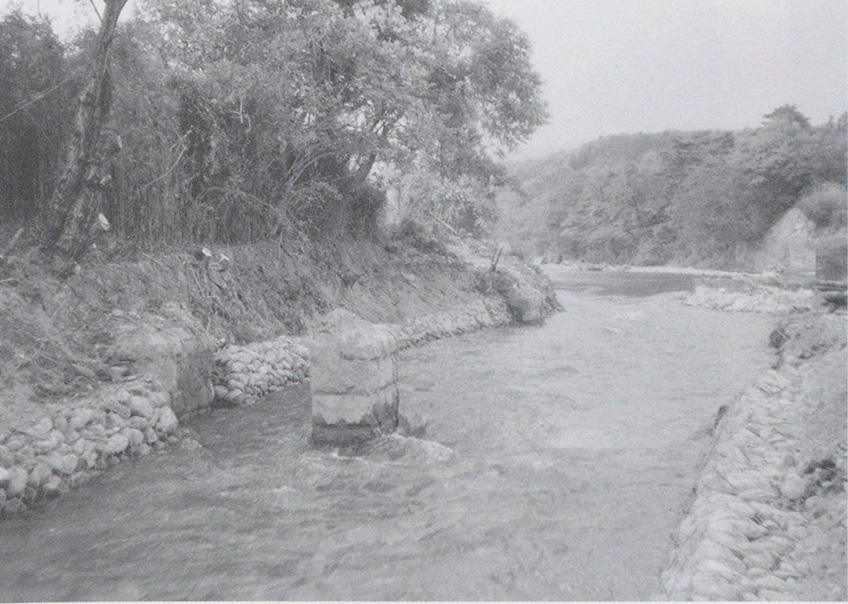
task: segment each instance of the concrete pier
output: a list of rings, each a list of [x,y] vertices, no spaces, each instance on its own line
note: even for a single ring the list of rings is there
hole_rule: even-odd
[[[346,310],[341,309],[328,313],[315,337],[309,343],[311,368],[313,443],[321,445],[343,446],[357,443],[396,430],[398,423],[399,394],[397,384],[397,362],[399,343],[394,330],[388,325],[372,324]]]

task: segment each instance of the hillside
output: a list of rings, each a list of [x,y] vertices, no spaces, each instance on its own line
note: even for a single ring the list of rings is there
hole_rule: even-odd
[[[498,194],[499,236],[523,253],[551,260],[565,259],[648,265],[673,263],[721,268],[744,268],[771,228],[793,207],[797,207],[815,224],[818,237],[845,231],[846,137],[846,116],[815,127],[793,106],[784,106],[767,115],[761,127],[736,131],[667,132],[603,137],[572,151],[507,166],[511,182]]]

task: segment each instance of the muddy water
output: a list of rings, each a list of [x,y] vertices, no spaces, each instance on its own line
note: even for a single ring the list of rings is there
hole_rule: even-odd
[[[561,271],[556,277],[565,311],[541,326],[489,331],[435,343],[402,355],[402,407],[430,421],[424,439],[392,435],[359,452],[308,449],[309,395],[301,390],[247,409],[219,411],[189,423],[201,448],[177,448],[117,467],[95,481],[23,518],[0,523],[0,600],[178,599],[429,599],[645,599],[655,590],[677,516],[694,481],[696,467],[707,443],[705,432],[720,405],[730,402],[772,359],[765,344],[773,319],[685,307],[671,294],[647,295],[691,286],[672,277],[663,282],[613,283],[606,274],[593,287]]]

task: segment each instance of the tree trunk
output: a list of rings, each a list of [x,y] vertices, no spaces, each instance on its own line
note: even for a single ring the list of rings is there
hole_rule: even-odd
[[[101,22],[95,56],[87,76],[87,81],[79,96],[72,137],[68,147],[64,172],[53,196],[51,207],[53,214],[52,226],[48,233],[46,248],[70,259],[79,260],[90,247],[92,236],[96,227],[96,218],[104,191],[110,180],[109,166],[120,147],[120,138],[114,135],[103,140],[102,129],[108,118],[111,104],[111,88],[108,71],[111,47],[119,16],[128,0],[106,0],[106,9]]]

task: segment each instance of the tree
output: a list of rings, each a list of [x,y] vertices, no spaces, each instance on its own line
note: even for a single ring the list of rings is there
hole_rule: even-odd
[[[783,121],[791,124],[803,130],[809,130],[811,127],[809,119],[800,112],[795,105],[788,104],[777,108],[771,113],[764,116],[764,126],[769,126],[776,122]]]
[[[95,220],[104,189],[110,180],[109,165],[121,146],[120,137],[114,134],[104,137],[102,130],[108,119],[112,101],[109,68],[111,48],[119,16],[128,0],[104,0],[106,6],[99,30],[96,49],[82,90],[79,94],[71,141],[69,142],[64,172],[54,194],[52,204],[55,215],[47,240],[47,247],[69,258],[80,259],[90,246],[92,230],[98,226]]]
[[[411,101],[395,128],[396,154],[388,161],[406,160],[404,172],[421,173],[414,179],[420,183],[430,181],[434,184],[406,196],[406,203],[424,207],[441,219],[477,231],[494,215],[494,185],[499,179],[493,159],[524,140],[547,119],[545,105],[541,98],[541,82],[531,67],[529,40],[511,21],[497,17],[478,2],[447,1],[432,4],[428,13],[414,20],[406,36],[406,42],[415,56],[422,81],[411,90]],[[443,191],[441,195],[427,195],[428,191]]]
[[[833,126],[827,124],[813,128],[812,139],[809,143],[811,147],[810,154],[814,185],[830,182],[845,185],[848,178],[848,163],[846,163],[846,155],[848,144],[848,137],[846,137],[846,118],[848,114],[844,113]]]
[[[441,218],[466,215],[458,206],[486,201],[497,171],[490,156],[525,139],[545,118],[539,80],[530,67],[528,40],[510,22],[494,17],[485,7],[469,1],[387,0],[260,0],[217,5],[209,0],[188,0],[177,5],[163,0],[150,0],[145,15],[165,36],[169,64],[178,78],[181,95],[181,130],[189,144],[184,168],[203,167],[192,179],[192,204],[210,205],[219,216],[223,207],[242,213],[235,204],[255,208],[271,222],[283,215],[322,233],[357,217],[373,216],[380,197],[365,192],[379,180],[389,186],[386,175],[425,171],[441,190],[454,192],[441,206],[452,209]]]
[[[793,106],[788,105],[779,108],[767,116],[763,126],[740,137],[734,152],[729,159],[729,168],[737,174],[736,196],[740,204],[745,205],[756,224],[754,229],[761,235],[790,208],[804,191],[812,186],[815,180],[815,135],[809,125],[809,120]]]

